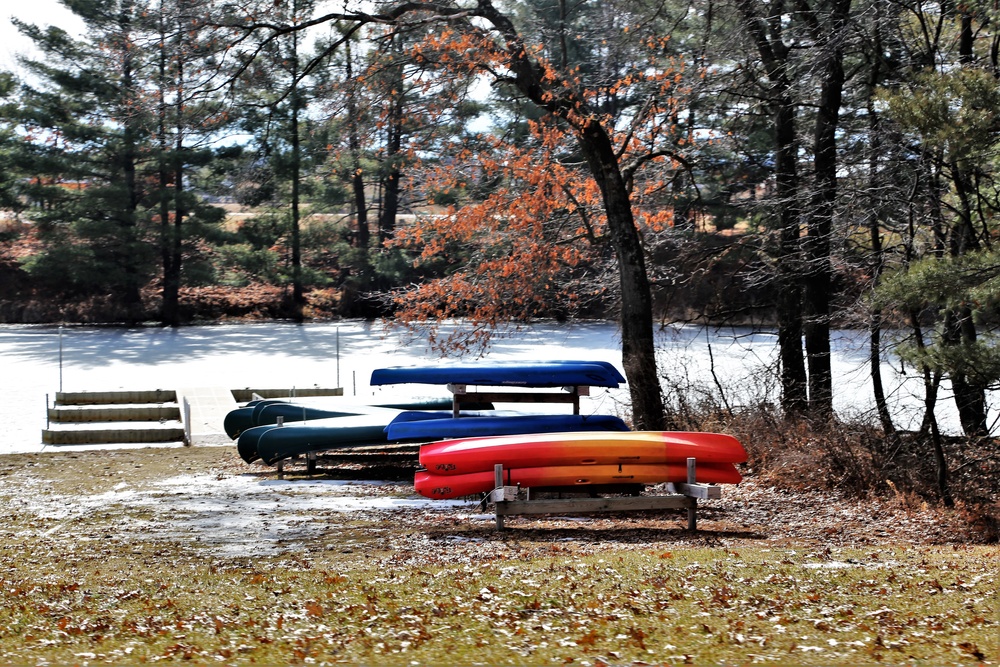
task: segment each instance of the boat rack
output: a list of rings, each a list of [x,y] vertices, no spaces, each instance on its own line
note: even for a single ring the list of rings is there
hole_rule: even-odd
[[[466,384],[448,383],[446,388],[453,394],[453,417],[459,417],[463,405],[487,403],[565,403],[572,404],[574,415],[580,415],[580,396],[590,396],[590,386],[576,386],[564,387],[562,391],[551,392],[533,391],[514,392],[510,391],[497,391],[485,392],[479,391],[469,392]]]
[[[696,483],[696,458],[687,458],[687,482],[667,485],[675,491],[666,495],[619,497],[600,497],[561,499],[530,499],[530,488],[526,500],[518,500],[519,486],[503,486],[503,464],[497,464],[494,468],[496,486],[486,499],[494,503],[497,530],[504,529],[504,518],[508,516],[551,514],[585,514],[603,512],[616,512],[673,509],[687,509],[689,531],[697,531],[697,500],[721,498],[721,486]]]
[[[385,465],[398,464],[412,464],[418,459],[419,445],[408,443],[380,443],[376,445],[362,445],[309,452],[277,461],[275,467],[277,479],[283,480],[286,473],[286,464],[304,460],[306,475],[311,476],[318,473],[317,464],[322,462],[329,464],[348,463],[381,464]]]

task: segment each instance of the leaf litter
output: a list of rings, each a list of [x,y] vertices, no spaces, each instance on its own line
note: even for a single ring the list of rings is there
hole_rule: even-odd
[[[699,532],[688,533],[683,512],[508,519],[501,533],[475,503],[429,501],[416,496],[406,480],[339,480],[335,474],[276,480],[273,473],[245,467],[228,449],[202,448],[162,453],[155,450],[9,456],[0,461],[0,505],[7,519],[0,529],[0,661],[14,663],[196,662],[530,664],[766,663],[771,664],[996,664],[1000,659],[1000,604],[997,591],[999,548],[973,542],[956,511],[884,500],[860,501],[838,498],[833,492],[789,492],[749,480],[699,507]]]

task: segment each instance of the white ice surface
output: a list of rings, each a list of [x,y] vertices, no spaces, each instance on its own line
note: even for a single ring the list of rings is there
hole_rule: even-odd
[[[170,328],[115,328],[0,325],[0,453],[43,451],[41,432],[45,426],[46,396],[51,403],[57,391],[144,390],[204,386],[270,388],[343,387],[345,396],[372,403],[403,394],[426,396],[445,391],[441,387],[416,386],[370,387],[369,378],[375,368],[448,362],[427,346],[425,337],[386,331],[381,325],[357,321],[298,325],[287,323],[243,324]],[[659,368],[666,387],[696,387],[696,391],[714,392],[722,386],[732,407],[759,404],[762,396],[775,401],[776,336],[740,329],[717,331],[691,325],[658,330]],[[595,322],[566,324],[537,324],[495,342],[488,354],[489,359],[527,361],[565,359],[610,361],[621,369],[621,340],[615,323]],[[845,418],[873,410],[865,332],[839,331],[833,333],[834,408]],[[921,415],[921,377],[888,358],[882,365],[889,404],[900,428],[915,428]],[[600,413],[628,416],[627,389],[596,389],[581,403],[584,414]],[[946,384],[938,400],[938,423],[945,432],[957,432],[957,416]]]
[[[199,386],[270,388],[343,387],[346,396],[373,403],[397,395],[448,395],[443,387],[414,386],[370,387],[371,372],[377,368],[442,362],[440,355],[427,348],[425,340],[397,332],[386,332],[380,325],[351,321],[335,324],[291,324],[279,323],[136,329],[81,327],[0,326],[0,453],[42,451],[41,432],[46,425],[46,397],[51,404],[57,391],[147,390]],[[581,359],[610,361],[621,368],[620,341],[614,324],[598,323],[569,327],[541,326],[497,342],[488,357],[495,360]],[[624,393],[594,389],[584,411],[619,414]]]

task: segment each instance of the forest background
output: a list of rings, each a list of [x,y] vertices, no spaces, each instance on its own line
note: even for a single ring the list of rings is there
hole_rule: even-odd
[[[496,328],[540,318],[615,317],[619,322],[636,428],[703,428],[738,418],[798,443],[817,442],[841,482],[873,493],[887,478],[952,507],[957,495],[997,537],[997,490],[981,482],[997,466],[986,397],[1000,379],[1000,354],[995,339],[1000,258],[995,249],[1000,132],[1000,13],[991,2],[924,2],[917,0],[566,0],[325,3],[311,1],[62,0],[86,26],[80,37],[57,27],[13,22],[37,47],[17,71],[0,74],[0,321],[181,324],[230,317],[288,318],[391,317],[405,323],[465,319],[464,338],[436,341],[449,350],[482,347]],[[676,321],[772,327],[778,331],[780,404],[734,409],[722,390],[708,397],[665,391],[654,350],[654,327]],[[877,418],[846,433],[833,414],[829,332],[834,325],[868,330]],[[924,378],[926,415],[918,433],[898,432],[886,407],[880,371],[885,328],[893,329],[892,350]],[[936,428],[935,405],[954,400],[965,435],[947,439]]]

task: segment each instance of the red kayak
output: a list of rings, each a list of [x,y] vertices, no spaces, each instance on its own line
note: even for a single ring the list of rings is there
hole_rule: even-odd
[[[639,464],[535,467],[504,469],[504,484],[510,486],[519,485],[524,488],[537,487],[580,487],[590,485],[623,484],[649,484],[665,482],[687,482],[687,462],[672,462],[663,464]],[[427,498],[444,499],[474,495],[490,491],[495,488],[495,473],[491,470],[464,474],[435,475],[427,471],[418,471],[415,475],[415,490]],[[706,463],[696,465],[696,481],[700,483],[739,483],[743,478],[732,463]]]
[[[710,463],[741,463],[747,460],[746,451],[736,438],[726,434],[697,432],[647,431],[540,433],[445,440],[422,445],[419,459],[423,468],[436,475],[452,475],[493,471],[495,464],[503,464],[505,469],[611,465],[683,463],[690,457],[696,458],[698,467]]]

